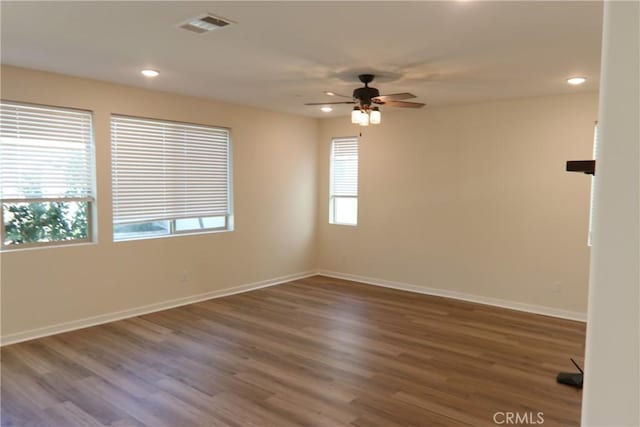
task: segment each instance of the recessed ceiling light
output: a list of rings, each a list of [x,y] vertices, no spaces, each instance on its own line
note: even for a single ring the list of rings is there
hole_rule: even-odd
[[[141,74],[145,76],[146,77],[155,77],[159,75],[159,72],[155,70],[151,69],[143,69],[142,71],[141,69]]]
[[[335,93],[330,91],[328,91],[324,93],[327,95],[330,96],[335,96]]]
[[[325,112],[326,113],[333,111],[333,108],[328,106],[323,106],[322,108],[321,106],[321,111]]]
[[[582,84],[586,82],[586,78],[582,77],[573,77],[567,79],[567,83],[573,85],[578,85]]]

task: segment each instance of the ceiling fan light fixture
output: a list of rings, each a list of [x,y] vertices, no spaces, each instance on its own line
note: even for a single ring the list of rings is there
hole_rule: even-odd
[[[378,107],[373,107],[373,109],[371,110],[369,119],[371,124],[380,124],[381,120],[381,113]]]
[[[351,114],[351,120],[352,124],[359,124],[360,122],[360,115],[362,114],[359,107],[354,107]]]
[[[333,108],[329,106],[323,106],[322,108],[321,106],[321,111],[322,111],[326,113],[333,111]]]
[[[360,119],[359,124],[361,126],[368,126],[370,122],[369,114],[365,111],[361,111],[359,119]]]

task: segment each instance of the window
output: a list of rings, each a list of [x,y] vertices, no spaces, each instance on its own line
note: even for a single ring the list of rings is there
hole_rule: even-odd
[[[347,138],[334,138],[332,141],[330,165],[330,209],[329,222],[332,224],[357,225],[358,203],[358,142],[356,137],[349,137]]]
[[[92,124],[92,112],[27,104],[0,100],[0,193],[2,225],[1,249],[9,249],[87,241],[91,240],[92,206],[94,202]]]
[[[178,234],[228,230],[232,229],[231,217],[230,164],[230,138],[228,129],[189,124],[113,115],[111,121],[112,176],[114,240],[118,241]]]

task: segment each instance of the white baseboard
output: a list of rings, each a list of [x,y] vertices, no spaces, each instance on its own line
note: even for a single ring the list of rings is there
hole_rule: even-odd
[[[526,312],[559,318],[577,321],[586,322],[586,313],[577,312],[517,302],[447,290],[432,288],[387,280],[323,270],[318,270],[318,274],[329,277],[353,281],[378,286],[430,295],[450,298],[499,307]]]
[[[276,285],[316,275],[317,271],[309,271],[275,278],[228,288],[156,303],[76,320],[45,327],[5,335],[0,338],[0,346],[3,346],[34,339],[102,324],[137,316],[216,298],[227,296]]]

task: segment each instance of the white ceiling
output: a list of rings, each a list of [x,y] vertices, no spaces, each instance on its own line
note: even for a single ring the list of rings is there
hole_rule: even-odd
[[[495,2],[473,1],[419,2],[118,2],[1,2],[1,63],[209,98],[309,116],[324,117],[318,107],[302,106],[304,102],[337,100],[324,94],[327,90],[350,95],[358,84],[356,75],[365,71],[380,75],[374,84],[382,93],[411,92],[419,97],[414,101],[435,105],[597,90],[599,78],[602,2],[516,1]],[[178,29],[175,24],[208,12],[234,21],[238,24],[201,35]],[[581,87],[569,87],[564,80],[571,75],[586,75],[590,80]],[[138,73],[143,68],[159,69],[161,76],[149,81]],[[348,114],[350,106],[339,106],[330,115]]]

